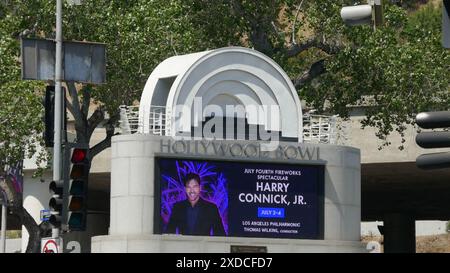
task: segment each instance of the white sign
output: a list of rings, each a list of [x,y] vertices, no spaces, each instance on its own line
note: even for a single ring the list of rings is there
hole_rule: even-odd
[[[62,253],[62,246],[63,242],[62,238],[42,238],[41,241],[41,253]]]

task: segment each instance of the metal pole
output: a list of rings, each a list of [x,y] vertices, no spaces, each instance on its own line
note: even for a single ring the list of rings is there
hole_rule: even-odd
[[[62,96],[61,92],[62,88],[61,82],[62,68],[62,0],[57,0],[56,15],[56,49],[55,72],[55,111],[54,142],[53,165],[53,181],[57,181],[60,180],[61,158],[61,127],[62,120],[61,116],[62,112]]]
[[[59,236],[59,229],[57,228],[52,228],[52,238],[58,238]]]
[[[57,0],[56,9],[56,49],[55,72],[55,96],[54,139],[53,166],[53,181],[59,181],[61,176],[61,142],[62,120],[62,98],[65,96],[62,96],[62,39],[62,0]],[[57,234],[59,232],[53,231],[52,235]]]
[[[1,224],[1,228],[0,247],[0,253],[5,253],[6,251],[6,241],[7,215],[7,208],[5,204],[2,204],[2,209]]]
[[[374,21],[374,27],[375,29],[378,27],[382,27],[384,23],[384,21],[383,16],[384,18],[383,11],[383,0],[375,0],[374,3],[374,14],[375,12]]]

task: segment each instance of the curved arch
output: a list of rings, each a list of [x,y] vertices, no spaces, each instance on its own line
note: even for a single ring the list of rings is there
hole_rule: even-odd
[[[173,85],[170,93],[172,96],[168,99],[167,106],[183,104],[192,105],[193,98],[199,95],[197,90],[200,90],[205,81],[212,77],[220,72],[234,70],[244,73],[247,78],[256,78],[265,83],[265,85],[269,87],[259,94],[269,94],[275,98],[280,109],[281,127],[282,136],[298,138],[302,142],[301,135],[302,121],[301,106],[295,89],[285,73],[272,60],[258,52],[241,48],[226,48],[213,51],[209,54],[204,56],[194,63],[184,76],[180,80],[178,85]],[[271,105],[268,101],[262,101],[263,105]],[[184,123],[188,121],[188,117],[185,117]],[[191,131],[186,125],[186,130]]]
[[[280,131],[279,119],[277,123],[267,123],[264,118],[271,113],[266,113],[264,109],[260,109],[262,112],[255,112],[255,107],[248,107],[251,106],[262,106],[260,105],[274,106],[278,105],[277,101],[269,96],[261,96],[266,94],[263,89],[237,81],[225,80],[224,81],[216,83],[210,87],[200,88],[197,92],[195,97],[201,97],[203,101],[203,108],[208,104],[204,102],[207,101],[218,94],[226,92],[231,95],[239,99],[246,110],[248,124],[255,124],[264,125],[269,130]],[[190,101],[186,101],[186,105],[190,105]],[[196,108],[191,103],[191,109]],[[195,122],[192,118],[190,122]]]
[[[245,118],[246,116],[244,104],[242,100],[234,95],[229,92],[224,92],[222,93],[218,92],[213,94],[208,93],[208,97],[203,97],[202,105],[202,109],[207,109],[211,105],[216,105],[220,107],[222,111],[221,114],[223,115],[215,115],[213,116],[232,117]],[[194,114],[191,117],[191,123],[196,125],[194,118]],[[207,114],[209,113],[204,113],[203,117],[197,117],[202,119],[204,122]],[[230,109],[227,109],[229,105],[233,107],[233,111],[234,112],[230,113]],[[244,98],[244,102],[245,100],[248,98]],[[197,121],[200,122],[200,120]]]
[[[139,110],[139,123],[141,124],[140,133],[149,133],[149,126],[148,122],[152,104],[155,101],[159,100],[154,98],[162,95],[167,102],[169,90],[167,90],[167,94],[161,94],[166,90],[161,90],[157,88],[158,82],[162,79],[175,78],[175,81],[180,79],[192,65],[194,63],[200,58],[211,51],[204,51],[191,54],[170,57],[159,64],[156,67],[148,78],[141,96]],[[159,105],[163,106],[164,104]]]
[[[296,138],[302,143],[302,116],[300,100],[292,83],[286,74],[273,60],[261,53],[250,49],[238,47],[229,47],[201,53],[175,57],[182,57],[187,61],[181,64],[182,68],[176,68],[179,73],[174,77],[170,90],[165,90],[166,113],[169,117],[176,106],[182,105],[189,109],[193,109],[195,98],[205,98],[207,104],[213,98],[221,94],[228,94],[241,101],[244,106],[250,105],[263,106],[277,105],[280,110],[280,129],[282,136]],[[189,111],[191,118],[187,115],[182,116],[183,131],[190,132],[191,126],[195,121],[194,115]],[[173,115],[171,120],[167,121],[166,125],[169,126],[171,134],[175,134],[175,119]],[[248,123],[267,124],[267,121],[251,118]],[[150,91],[145,89],[147,103],[141,101],[141,105],[149,105],[148,98]],[[160,75],[159,79],[166,78],[171,76],[169,72],[164,75]],[[174,64],[172,57],[170,64]],[[164,69],[159,69],[160,74]],[[145,111],[141,115],[146,116]],[[169,68],[167,63],[165,69]]]

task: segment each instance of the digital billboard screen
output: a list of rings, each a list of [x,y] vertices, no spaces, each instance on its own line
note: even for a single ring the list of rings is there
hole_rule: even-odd
[[[323,207],[324,165],[309,165],[224,161],[165,158],[157,158],[155,171],[155,192],[161,193],[155,199],[155,231],[158,235],[167,233],[189,235],[247,237],[284,238],[307,239],[323,239]]]

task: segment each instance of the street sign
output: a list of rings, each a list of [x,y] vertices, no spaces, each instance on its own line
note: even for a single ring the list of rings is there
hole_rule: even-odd
[[[106,82],[106,45],[101,43],[66,41],[63,44],[63,70],[62,77],[64,81],[72,81],[84,83],[102,84]],[[27,80],[55,80],[55,55],[56,45],[54,40],[44,39],[39,39],[21,38],[21,57],[22,79]]]
[[[55,66],[55,43],[53,40],[45,39],[27,39],[21,38],[21,57],[22,79],[27,80],[54,80]]]
[[[49,221],[51,215],[51,211],[49,210],[41,210],[40,213],[40,220],[44,222]]]
[[[59,238],[42,238],[41,241],[41,253],[63,253],[62,249],[63,243],[63,242],[62,238],[58,237]]]

